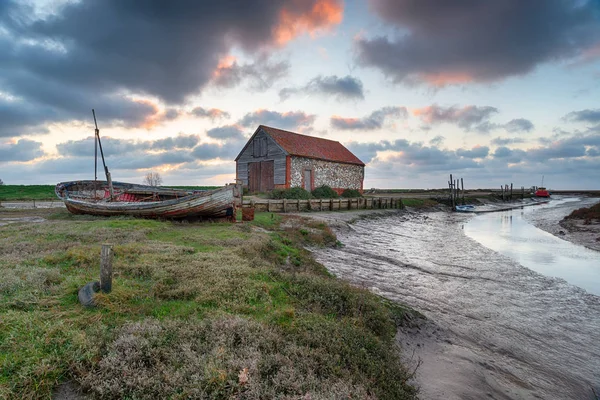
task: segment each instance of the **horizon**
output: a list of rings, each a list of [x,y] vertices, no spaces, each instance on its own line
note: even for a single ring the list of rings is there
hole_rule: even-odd
[[[443,188],[450,173],[465,179],[465,187],[492,188],[507,184],[527,188],[543,182],[551,190],[600,190],[600,2],[589,0],[575,2],[538,0],[470,3],[397,0],[320,0],[265,2],[254,0],[242,4],[183,1],[166,5],[105,0],[40,0],[36,2],[9,0],[0,3],[0,178],[6,185],[53,184],[63,181],[93,179],[94,151],[92,108],[96,110],[106,161],[114,181],[141,182],[148,171],[160,172],[165,186],[220,186],[235,179],[235,158],[259,124],[340,142],[366,164],[364,188],[416,189]]]

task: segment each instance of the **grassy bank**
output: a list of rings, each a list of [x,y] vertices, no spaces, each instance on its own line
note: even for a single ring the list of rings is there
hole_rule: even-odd
[[[593,220],[600,221],[600,202],[590,207],[585,208],[581,208],[573,211],[571,214],[566,217],[566,219],[582,219],[588,223],[591,223]]]
[[[337,240],[326,225],[290,216],[282,222],[280,215],[259,214],[253,224],[191,224],[143,220],[73,216],[64,211],[36,210],[18,212],[48,218],[44,223],[0,226],[0,329],[0,398],[48,398],[59,383],[70,380],[96,398],[305,398],[350,398],[411,399],[416,390],[407,383],[408,376],[393,340],[397,324],[410,324],[416,313],[360,290],[330,276],[301,246],[332,246]],[[77,301],[78,287],[97,279],[100,244],[107,242],[115,244],[113,293],[96,297],[100,307],[84,310]],[[0,218],[17,216],[15,211],[2,210]]]

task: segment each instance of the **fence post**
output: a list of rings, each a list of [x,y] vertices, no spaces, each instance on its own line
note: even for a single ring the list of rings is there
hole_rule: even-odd
[[[101,250],[100,277],[100,289],[105,293],[110,293],[112,289],[112,274],[113,252],[112,245],[108,244],[103,244]]]

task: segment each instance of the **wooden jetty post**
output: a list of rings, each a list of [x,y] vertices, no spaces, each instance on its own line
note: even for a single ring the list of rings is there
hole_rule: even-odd
[[[462,204],[465,205],[465,197],[464,184],[462,176],[460,180],[461,182],[462,198]]]
[[[100,275],[100,289],[105,293],[110,293],[112,289],[112,267],[114,255],[113,252],[112,245],[108,244],[103,244],[101,250]]]

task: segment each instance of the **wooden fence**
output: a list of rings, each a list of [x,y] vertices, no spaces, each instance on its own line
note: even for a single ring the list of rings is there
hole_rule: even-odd
[[[295,199],[270,200],[271,199],[243,200],[243,208],[250,207],[254,207],[256,211],[279,212],[324,211],[356,210],[365,209],[400,209],[405,208],[401,198],[385,197],[368,197],[364,198],[350,198],[297,200]]]

